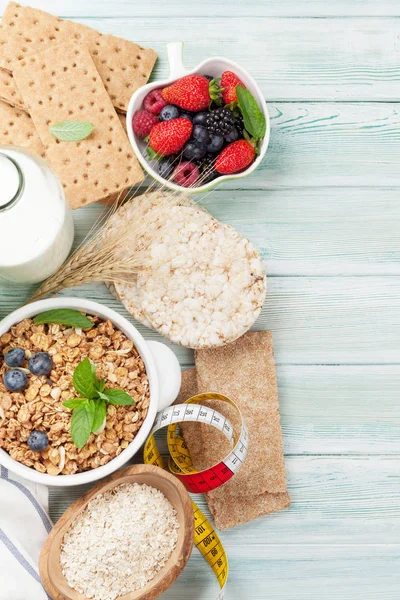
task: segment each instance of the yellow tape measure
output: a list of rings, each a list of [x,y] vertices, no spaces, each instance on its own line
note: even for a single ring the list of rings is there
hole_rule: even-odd
[[[205,492],[218,488],[232,478],[242,465],[247,455],[248,441],[248,432],[238,407],[232,400],[220,394],[208,393],[194,396],[182,404],[172,406],[158,413],[153,428],[144,448],[144,462],[163,468],[167,468],[157,446],[154,436],[155,432],[168,426],[167,440],[170,455],[168,469],[183,482],[188,491],[195,493]],[[225,458],[206,470],[198,471],[194,467],[184,439],[178,431],[178,424],[183,422],[199,422],[206,423],[220,430],[230,441],[232,445],[232,451]],[[194,510],[194,543],[213,571],[219,583],[221,589],[218,599],[223,599],[229,569],[227,556],[218,535],[208,520],[196,504],[192,501]],[[202,404],[207,400],[216,400],[229,404],[235,408],[241,417],[241,430],[239,436],[235,435],[234,429],[229,420],[213,409]]]

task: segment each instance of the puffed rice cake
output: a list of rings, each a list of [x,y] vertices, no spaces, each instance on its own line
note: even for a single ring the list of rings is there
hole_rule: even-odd
[[[264,302],[266,290],[266,276],[261,257],[252,243],[229,226],[221,223],[205,211],[186,200],[181,205],[171,207],[169,221],[160,223],[150,243],[143,252],[143,266],[132,283],[114,282],[115,292],[129,312],[139,321],[157,331],[177,344],[196,349],[221,346],[236,340],[250,328],[256,319]],[[116,213],[115,217],[134,218],[141,199],[135,198]],[[159,192],[157,201],[161,203],[168,192]]]

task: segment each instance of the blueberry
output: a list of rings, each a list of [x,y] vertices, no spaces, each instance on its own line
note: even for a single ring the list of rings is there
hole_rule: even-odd
[[[21,348],[16,347],[12,349],[7,352],[4,358],[6,365],[10,367],[18,367],[22,365],[25,360],[26,356],[25,355],[25,351]]]
[[[237,141],[239,138],[239,134],[236,128],[235,126],[230,133],[226,134],[224,138],[227,143],[231,143]]]
[[[224,143],[224,139],[222,135],[218,134],[211,133],[210,136],[210,141],[206,146],[207,153],[208,152],[214,154],[220,151]]]
[[[193,115],[189,113],[181,113],[180,116],[180,118],[185,118],[191,121],[193,120]]]
[[[4,378],[4,384],[7,389],[12,392],[17,392],[21,391],[25,389],[27,385],[27,378],[24,372],[18,369],[11,369],[5,373]]]
[[[176,161],[176,157],[174,154],[173,156],[169,156],[160,160],[158,164],[158,171],[162,178],[168,179],[172,172],[174,168]]]
[[[202,125],[198,124],[195,124],[193,130],[192,137],[198,142],[199,142],[203,143],[207,145],[210,141],[210,137],[209,133],[206,128]]]
[[[35,452],[40,452],[46,450],[49,444],[49,440],[46,433],[38,430],[33,430],[30,434],[27,442],[30,449]]]
[[[183,155],[186,160],[191,161],[199,160],[203,158],[206,152],[206,148],[204,144],[195,140],[189,140],[184,147],[183,151]]]
[[[207,117],[208,117],[209,113],[207,112],[199,112],[195,114],[193,118],[193,124],[196,125],[205,125]]]
[[[47,375],[51,372],[52,368],[52,360],[48,353],[44,352],[37,352],[29,359],[28,363],[28,367],[31,373],[35,375]]]
[[[179,110],[176,106],[172,105],[166,105],[161,111],[160,113],[160,117],[161,121],[168,121],[179,117],[180,113],[179,114]]]

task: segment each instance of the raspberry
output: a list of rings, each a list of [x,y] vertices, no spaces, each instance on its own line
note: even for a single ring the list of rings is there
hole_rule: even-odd
[[[153,114],[158,115],[163,108],[168,104],[163,98],[160,89],[156,89],[148,93],[144,99],[143,104],[143,108],[147,111]]]
[[[179,185],[183,187],[191,187],[197,180],[199,176],[199,169],[193,162],[187,161],[179,164],[175,169],[172,176],[173,180]]]
[[[132,124],[133,130],[136,135],[141,138],[145,138],[149,135],[153,127],[159,122],[156,116],[144,110],[138,110],[134,115],[132,119]]]

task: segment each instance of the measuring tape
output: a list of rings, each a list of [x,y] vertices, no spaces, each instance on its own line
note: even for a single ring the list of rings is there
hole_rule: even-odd
[[[160,429],[168,426],[167,441],[170,456],[168,466],[169,470],[183,483],[188,491],[194,493],[201,493],[211,491],[223,485],[235,475],[242,465],[247,455],[248,443],[248,432],[239,409],[235,403],[227,397],[216,393],[197,394],[182,404],[172,406],[159,412],[156,418],[153,428],[144,448],[144,464],[151,464],[165,469],[166,466],[157,446],[154,435]],[[202,471],[198,471],[194,467],[184,439],[179,431],[178,424],[184,422],[196,422],[209,424],[222,432],[231,442],[232,450],[223,460]],[[221,590],[217,600],[223,599],[229,569],[227,556],[218,535],[208,520],[196,504],[192,501],[194,512],[194,543],[213,571],[219,583]],[[238,438],[230,421],[217,411],[201,404],[208,400],[216,400],[233,406],[241,417],[241,429]]]

